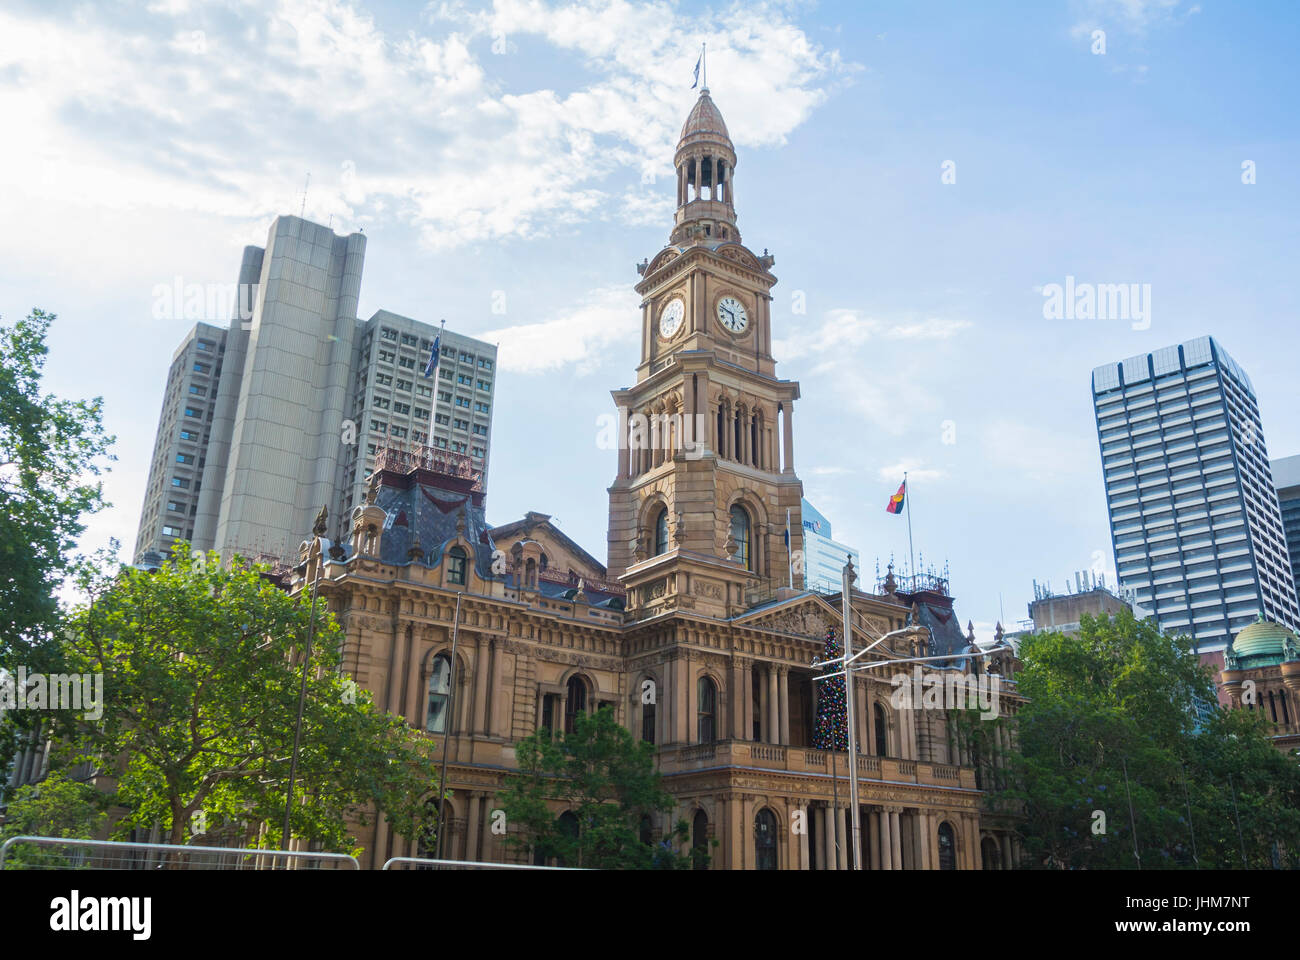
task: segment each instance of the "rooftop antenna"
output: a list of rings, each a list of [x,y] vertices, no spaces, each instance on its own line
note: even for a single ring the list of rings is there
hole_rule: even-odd
[[[306,177],[300,210],[300,218],[305,217],[305,205],[310,179],[310,171],[308,171]]]

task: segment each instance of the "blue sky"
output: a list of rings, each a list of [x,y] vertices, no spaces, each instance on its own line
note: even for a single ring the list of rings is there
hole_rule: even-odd
[[[1024,616],[1032,583],[1112,560],[1088,384],[1092,366],[1211,333],[1252,375],[1271,457],[1300,453],[1295,274],[1300,188],[1295,111],[1300,18],[1292,4],[1170,0],[1077,0],[1060,3],[697,3],[529,2],[401,4],[300,0],[216,5],[173,0],[151,4],[8,3],[0,14],[0,107],[7,139],[0,169],[0,314],[10,321],[36,305],[56,312],[48,386],[62,395],[103,395],[119,459],[106,485],[113,508],[92,520],[84,544],[133,543],[168,362],[190,322],[153,318],[155,285],[234,282],[243,244],[263,244],[273,216],[305,209],[308,217],[369,237],[360,316],[385,308],[501,343],[488,513],[499,524],[540,509],[599,558],[605,556],[606,494],[616,463],[595,441],[610,390],[631,383],[639,345],[634,265],[668,240],[672,145],[695,96],[688,87],[700,40],[709,41],[709,85],[737,143],[736,202],[745,243],[776,254],[774,318],[778,374],[801,381],[794,459],[808,495],[867,566],[907,552],[906,521],[883,510],[904,468],[911,471],[916,546],[928,562],[949,563],[959,614],[981,633]],[[1044,320],[1042,288],[1070,276],[1081,282],[1151,284],[1151,320]],[[1242,163],[1253,162],[1256,183],[1242,183]],[[505,313],[492,313],[494,292],[504,291]]]

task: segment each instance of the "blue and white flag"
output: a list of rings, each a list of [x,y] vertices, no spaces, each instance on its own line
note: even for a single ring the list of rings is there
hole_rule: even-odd
[[[439,331],[432,342],[430,355],[423,373],[424,377],[431,377],[438,367],[440,356],[440,339],[441,331]]]
[[[694,69],[694,81],[691,89],[695,89],[698,85],[701,67],[703,59],[703,51],[698,59]]]

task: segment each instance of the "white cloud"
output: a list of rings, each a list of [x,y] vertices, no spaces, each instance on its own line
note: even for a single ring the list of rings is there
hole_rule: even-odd
[[[803,330],[788,339],[774,341],[773,348],[776,355],[786,360],[817,354],[843,355],[846,350],[855,350],[876,338],[894,341],[923,340],[948,340],[971,326],[970,322],[958,319],[931,318],[918,320],[909,319],[889,321],[867,316],[857,309],[837,308],[828,311],[820,327],[814,331]]]
[[[906,472],[909,480],[915,480],[925,482],[937,481],[946,478],[946,473],[941,470],[923,467],[923,461],[905,459],[893,464],[880,467],[877,471],[877,475],[881,482],[894,483],[901,483]]]
[[[1072,26],[1071,32],[1076,38],[1090,34],[1095,29],[1121,28],[1129,32],[1140,34],[1155,25],[1176,20],[1180,15],[1185,19],[1200,12],[1199,4],[1186,4],[1179,0],[1076,0],[1075,6],[1081,19]]]
[[[651,172],[670,178],[671,149],[694,95],[687,87],[696,36],[709,32],[717,98],[739,146],[782,142],[854,67],[807,38],[781,6],[732,7],[719,20],[660,3],[499,1],[482,13],[449,3],[429,10],[418,30],[388,34],[365,9],[346,0],[280,0],[270,5],[238,4],[219,15],[178,1],[154,4],[150,20],[115,16],[85,5],[74,18],[0,12],[0,109],[12,138],[25,148],[3,156],[4,181],[26,185],[0,199],[0,218],[25,223],[59,206],[109,208],[121,214],[164,208],[265,224],[274,215],[299,208],[305,174],[312,172],[305,213],[345,231],[393,216],[410,222],[432,249],[544,235],[554,226],[613,216],[630,223],[660,222],[666,199],[610,182]],[[530,38],[579,61],[568,70],[572,91],[521,88],[513,69],[510,89],[495,75],[512,47],[500,38]]]
[[[636,342],[641,327],[637,296],[630,288],[620,285],[593,290],[579,306],[559,317],[541,322],[502,328],[475,335],[477,339],[499,344],[498,362],[500,367],[509,372],[529,374],[545,373],[575,363],[577,375],[587,375],[599,366],[610,347],[621,343]]]

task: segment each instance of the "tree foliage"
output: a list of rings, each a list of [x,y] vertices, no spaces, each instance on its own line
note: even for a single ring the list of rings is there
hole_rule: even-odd
[[[92,839],[102,827],[107,817],[106,809],[108,802],[106,795],[87,784],[68,779],[58,773],[53,773],[38,783],[18,788],[7,808],[5,823],[0,832],[0,844],[13,837],[30,836],[61,838]],[[68,867],[71,848],[60,849],[18,843],[11,847],[5,857],[5,869]]]
[[[40,392],[47,354],[46,335],[55,316],[38,309],[12,326],[0,325],[0,668],[13,672],[20,663],[32,670],[49,670],[57,649],[51,640],[58,614],[56,590],[69,570],[75,541],[84,529],[83,517],[105,506],[100,482],[94,479],[113,458],[107,452],[114,438],[106,435],[102,425],[102,399],[65,400]]]
[[[516,745],[519,773],[510,776],[500,797],[507,822],[515,831],[507,835],[506,842],[529,850],[542,859],[556,859],[563,865],[597,869],[690,869],[696,861],[707,863],[706,850],[681,852],[690,837],[687,823],[680,819],[668,834],[642,839],[644,818],[672,811],[675,799],[661,787],[661,776],[654,766],[654,749],[615,722],[612,710],[606,707],[589,716],[580,712],[575,718],[574,731],[554,738],[545,727]],[[558,818],[552,807],[559,806],[573,815],[573,820]]]
[[[1155,868],[1243,866],[1258,867],[1300,863],[1300,765],[1270,745],[1261,717],[1250,712],[1219,710],[1209,670],[1201,665],[1186,637],[1164,637],[1155,625],[1122,610],[1115,618],[1083,616],[1079,637],[1050,632],[1026,636],[1020,650],[1019,691],[1029,699],[1016,716],[1017,749],[1011,753],[1005,790],[992,783],[994,801],[1021,809],[1027,864],[1067,868],[1136,868]],[[977,742],[989,743],[985,725],[972,722],[965,727]]]
[[[60,756],[65,763],[91,761],[116,780],[116,800],[129,812],[114,828],[119,835],[132,828],[161,824],[171,843],[183,843],[201,829],[231,833],[249,844],[253,824],[266,823],[263,844],[279,845],[311,607],[309,596],[290,597],[241,559],[223,567],[216,554],[190,559],[187,544],[177,543],[168,562],[154,574],[125,566],[107,576],[88,570],[81,584],[90,601],[70,616],[66,657],[73,671],[104,674],[104,713],[97,723],[68,718]],[[374,802],[402,836],[421,830],[422,801],[433,787],[436,765],[427,740],[400,719],[375,709],[369,694],[340,672],[342,631],[323,603],[318,601],[290,831],[335,852],[355,849],[346,821],[363,818],[365,806]]]

